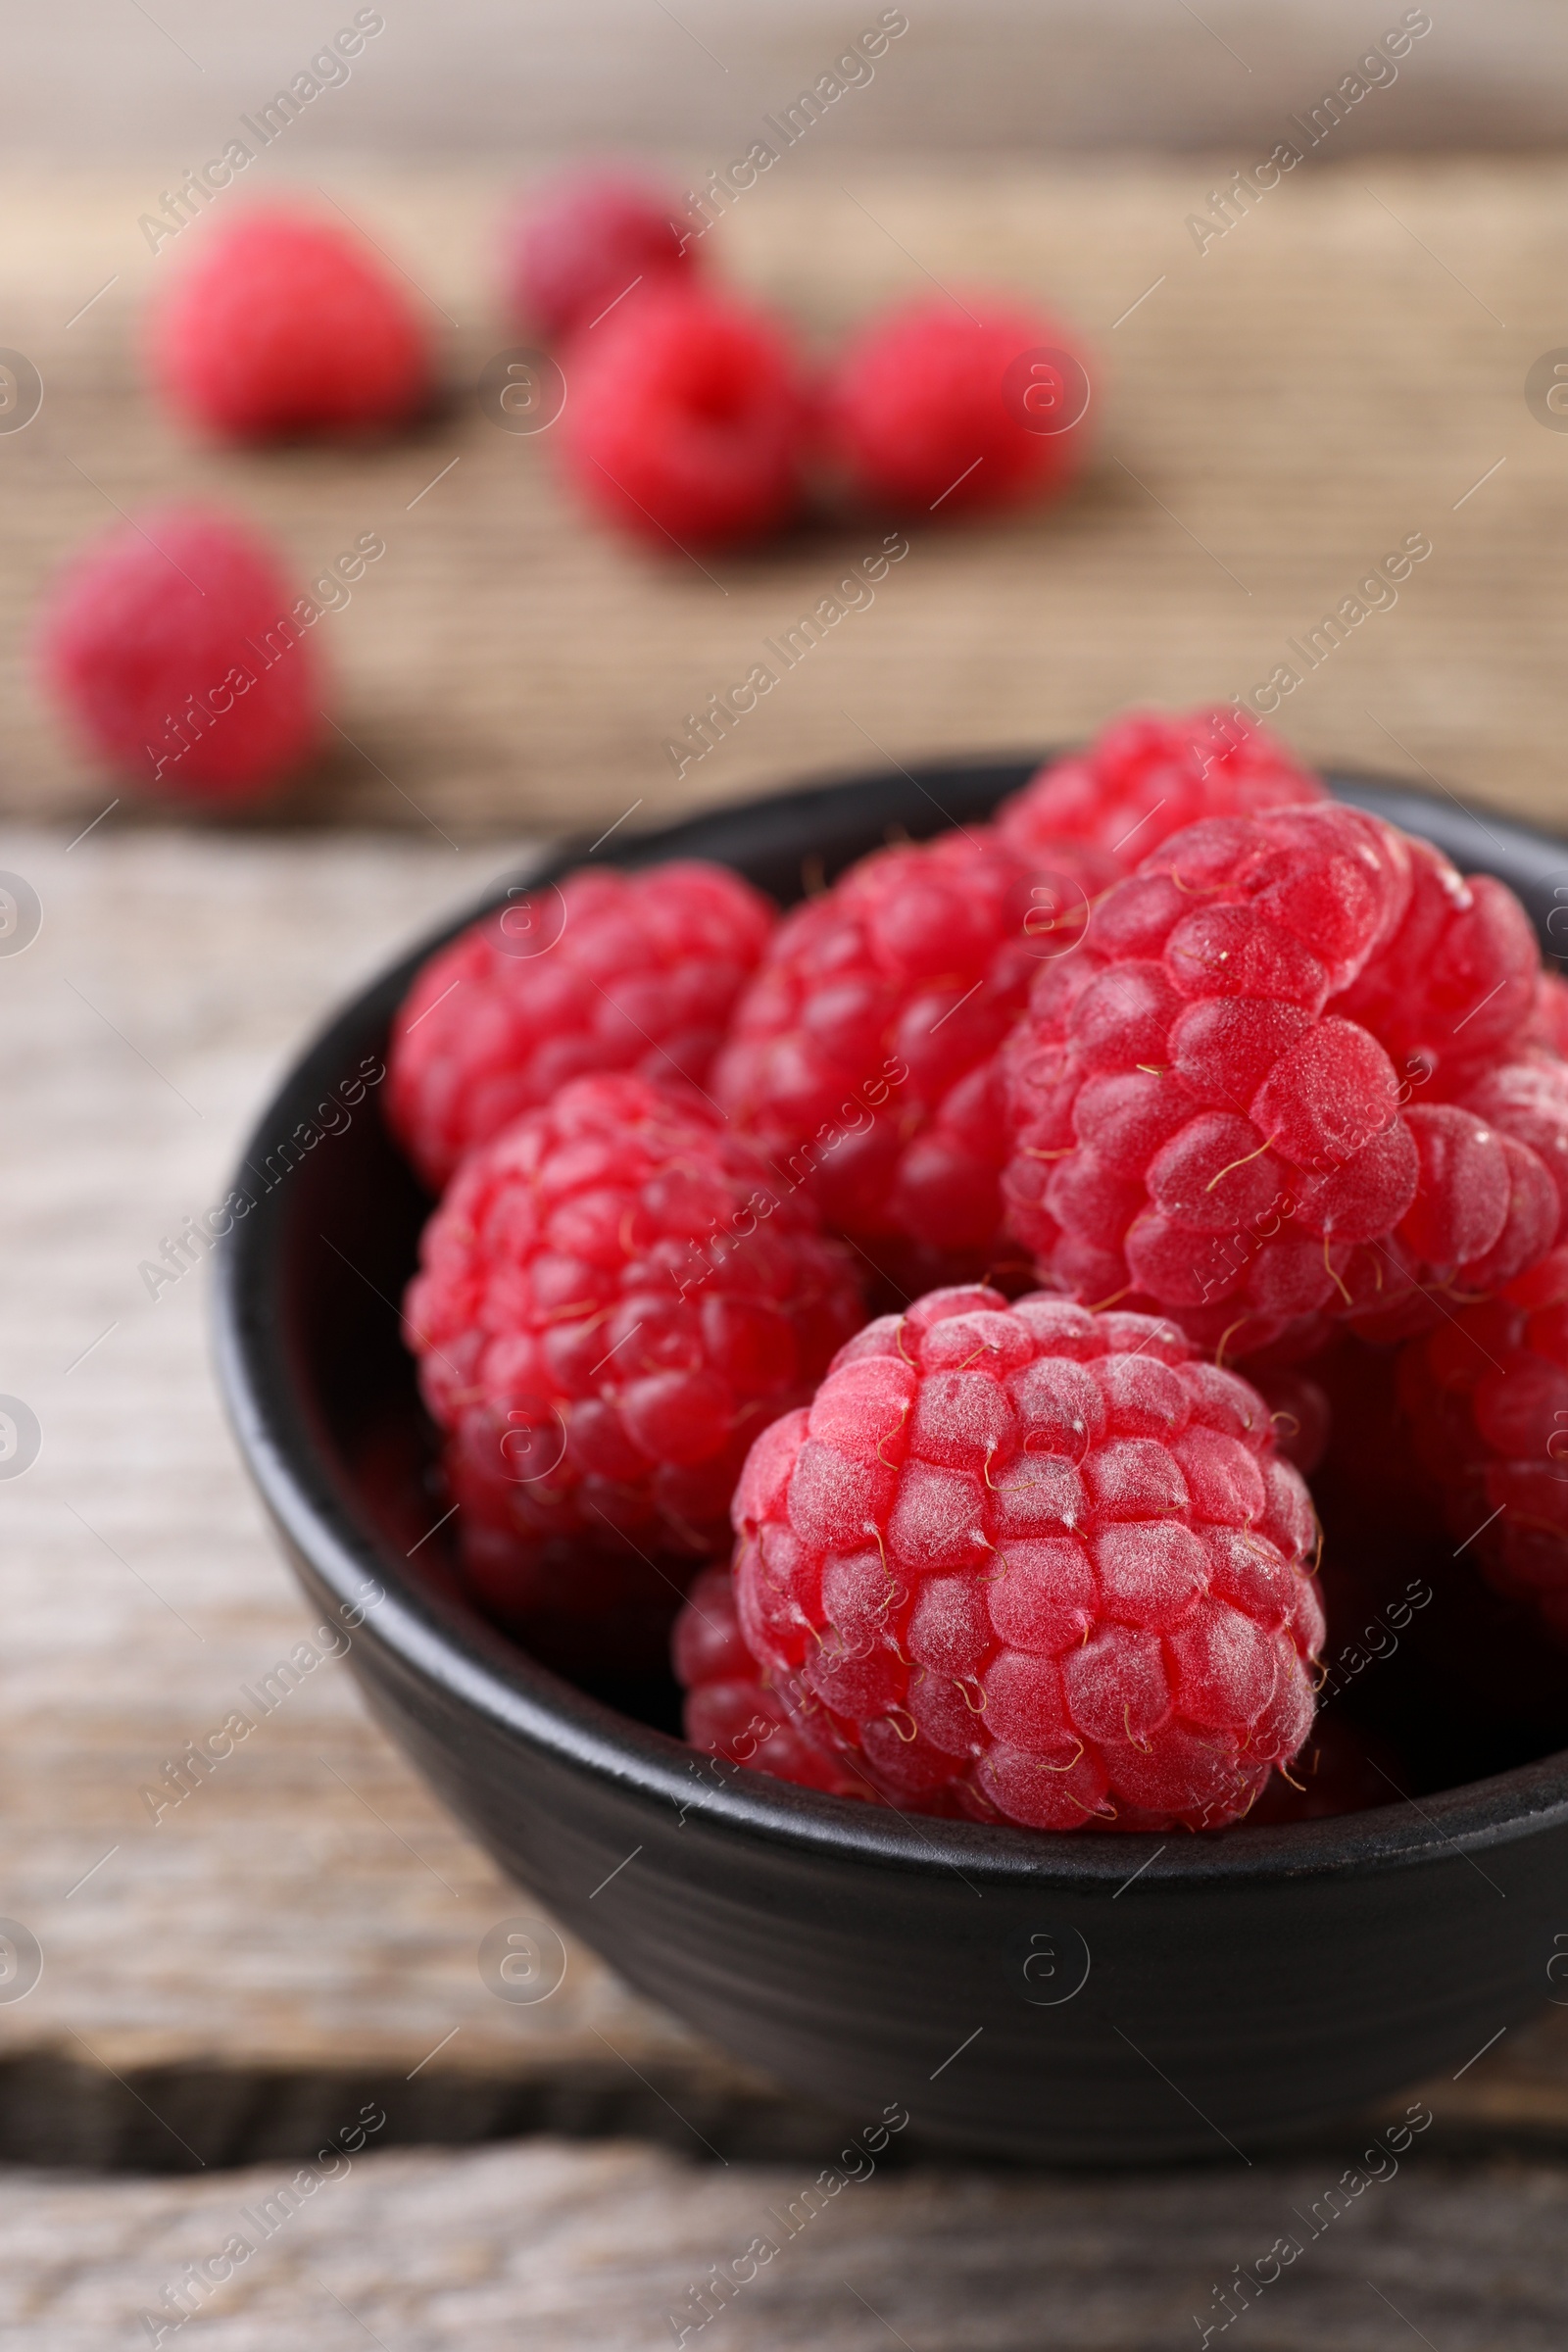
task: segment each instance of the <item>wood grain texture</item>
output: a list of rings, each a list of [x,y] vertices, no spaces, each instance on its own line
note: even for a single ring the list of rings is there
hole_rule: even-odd
[[[328,2157],[288,2211],[295,2169],[275,2166],[207,2181],[98,2183],[0,2175],[0,2348],[79,2352],[151,2339],[178,2288],[213,2352],[270,2352],[279,2343],[495,2352],[519,2342],[557,2352],[646,2352],[651,2345],[712,2346],[723,2352],[1037,2352],[1044,2344],[1090,2352],[1156,2352],[1200,2340],[1195,2318],[1258,2352],[1381,2352],[1418,2338],[1446,2352],[1556,2352],[1568,2318],[1560,2246],[1568,2216],[1568,2176],[1540,2167],[1409,2164],[1336,2207],[1329,2198],[1357,2145],[1299,2167],[1076,2182],[951,2170],[857,2180],[811,2198],[817,2168],[696,2167],[627,2144],[587,2151],[546,2142],[474,2154]],[[238,2238],[251,2247],[224,2283],[192,2292],[189,2275]],[[1234,2276],[1261,2264],[1274,2281],[1247,2300]],[[1285,2269],[1270,2252],[1282,2239],[1301,2248]]]
[[[1568,273],[1568,167],[1551,161],[1303,164],[1200,255],[1187,225],[1220,170],[1212,159],[1052,167],[832,165],[802,150],[740,201],[709,240],[716,267],[795,318],[817,354],[881,301],[990,282],[1056,305],[1094,346],[1100,452],[1081,490],[1058,509],[983,527],[911,523],[912,553],[703,760],[677,779],[663,744],[883,535],[870,519],[805,526],[783,547],[697,562],[642,555],[585,523],[555,478],[549,436],[514,437],[484,420],[470,389],[486,357],[514,339],[497,311],[488,263],[508,184],[495,171],[319,169],[321,187],[426,290],[451,390],[449,409],[417,438],[372,452],[236,455],[195,446],[147,400],[136,353],[142,308],[221,216],[219,207],[154,257],[135,226],[153,192],[142,176],[10,176],[0,299],[8,339],[35,358],[48,388],[36,422],[0,440],[0,684],[9,717],[0,798],[11,811],[88,822],[116,788],[71,751],[27,680],[24,641],[38,590],[66,550],[144,501],[180,489],[230,500],[275,532],[303,581],[369,528],[389,552],[316,632],[337,671],[335,750],[288,816],[475,833],[609,822],[636,804],[640,823],[808,771],[1081,736],[1133,699],[1181,704],[1249,690],[1407,533],[1426,532],[1435,552],[1285,702],[1278,723],[1313,759],[1362,761],[1561,821],[1560,542],[1568,502],[1568,440],[1526,410],[1526,369],[1564,336],[1561,288]]]
[[[6,1314],[0,1386],[28,1401],[43,1428],[42,1455],[25,1475],[0,1483],[0,1909],[31,1930],[45,1954],[41,1982],[24,2000],[0,2003],[0,2144],[72,2161],[217,2162],[271,2128],[296,2138],[322,2128],[312,2105],[317,2078],[397,2080],[429,2061],[408,2089],[408,2127],[438,2137],[466,2128],[436,2111],[454,2084],[475,2131],[548,2116],[550,2084],[566,2082],[585,2118],[617,2122],[658,2102],[619,2056],[678,2098],[747,2093],[747,2079],[632,1998],[580,1947],[554,1997],[525,2008],[494,1998],[476,1970],[478,1939],[499,1920],[527,1912],[367,1721],[342,1659],[326,1659],[266,1713],[251,1694],[310,1630],[303,1603],[269,1540],[223,1426],[207,1364],[205,1272],[150,1295],[139,1269],[189,1213],[222,1198],[240,1136],[283,1052],[350,980],[485,878],[497,860],[391,841],[230,848],[157,833],[114,842],[100,831],[69,853],[57,838],[7,832],[0,866],[29,878],[44,906],[41,936],[0,965],[8,1116],[0,1142],[0,1245]],[[241,1707],[257,1729],[183,1800],[155,1814],[168,1761]],[[256,2083],[283,2076],[268,2125]],[[114,2077],[139,2083],[152,2114]]]

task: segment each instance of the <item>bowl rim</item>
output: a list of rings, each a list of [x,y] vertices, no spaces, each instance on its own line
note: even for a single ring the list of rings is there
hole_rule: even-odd
[[[244,1461],[285,1542],[331,1594],[354,1643],[367,1641],[394,1675],[425,1685],[498,1734],[566,1768],[613,1784],[651,1809],[699,1814],[713,1832],[825,1860],[1017,1886],[1096,1893],[1124,1886],[1270,1885],[1463,1860],[1479,1871],[1476,1853],[1568,1822],[1568,1749],[1448,1790],[1304,1823],[1230,1827],[1221,1833],[1047,1831],[933,1817],[828,1795],[714,1759],[587,1694],[533,1660],[466,1603],[425,1585],[352,1509],[347,1491],[292,1384],[277,1320],[267,1311],[283,1203],[268,1191],[215,1251],[214,1347],[220,1390]],[[235,1183],[300,1123],[373,1027],[384,1024],[425,957],[517,889],[559,881],[590,854],[581,836],[553,844],[408,948],[349,996],[290,1061],[245,1138]],[[626,868],[681,856],[722,857],[721,843],[767,824],[887,780],[862,770],[718,807],[668,826],[630,834],[606,862]],[[1561,845],[1534,827],[1442,804],[1395,779],[1337,767],[1324,775],[1339,796],[1381,811],[1395,804],[1415,831],[1463,829],[1464,842],[1509,840],[1522,858]],[[906,775],[919,786],[986,776],[1003,791],[1022,782],[1052,753],[926,762]]]

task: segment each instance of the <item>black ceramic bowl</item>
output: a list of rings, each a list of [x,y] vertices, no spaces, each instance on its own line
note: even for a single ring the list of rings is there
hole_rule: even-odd
[[[396,1312],[427,1205],[388,1141],[371,1091],[304,1154],[283,1148],[384,1049],[392,1010],[435,940],[428,938],[342,1010],[293,1068],[256,1128],[234,1186],[255,1199],[220,1255],[217,1348],[222,1387],[250,1469],[314,1604],[357,1627],[350,1655],[373,1712],[497,1861],[648,1995],[798,2090],[871,2122],[896,2104],[925,2132],[996,2154],[1083,2163],[1245,2153],[1431,2074],[1447,2076],[1551,1994],[1546,1966],[1568,1925],[1568,1753],[1346,1818],[1196,1837],[1050,1836],[876,1811],[698,1759],[662,1727],[658,1694],[634,1700],[644,1720],[563,1682],[514,1648],[466,1606],[428,1528],[427,1449]],[[786,794],[611,846],[623,866],[683,854],[727,861],[783,900],[801,896],[803,863],[832,874],[900,828],[916,837],[986,814],[1035,762],[934,766]],[[1568,845],[1395,786],[1347,776],[1334,789],[1431,837],[1467,869],[1491,869],[1520,892],[1544,935],[1568,885]],[[581,861],[574,847],[535,882]]]

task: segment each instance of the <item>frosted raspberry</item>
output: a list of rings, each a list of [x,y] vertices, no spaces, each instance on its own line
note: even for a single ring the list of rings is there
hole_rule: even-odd
[[[594,321],[612,305],[666,275],[693,268],[697,249],[684,243],[676,222],[679,203],[671,193],[618,170],[598,168],[559,177],[533,198],[511,230],[505,264],[506,291],[517,323],[554,338]]]
[[[336,223],[269,207],[202,230],[199,253],[178,274],[152,322],[151,357],[158,384],[174,406],[214,433],[240,440],[376,432],[401,424],[424,405],[433,372],[428,335],[405,286],[370,248]]]
[[[734,1121],[757,1138],[791,1179],[808,1183],[830,1225],[852,1237],[896,1284],[987,1270],[1002,1243],[999,1178],[1007,1151],[1000,1076],[992,1057],[1020,1009],[1042,958],[1066,954],[1080,938],[1102,871],[1093,854],[1067,849],[1054,877],[1038,878],[988,832],[953,831],[932,842],[880,851],[852,867],[831,889],[787,914],[735,1012],[730,1039],[713,1065],[712,1091]]]
[[[1040,1829],[1208,1827],[1239,1817],[1306,1738],[1314,1714],[1309,1665],[1324,1630],[1308,1561],[1315,1530],[1305,1485],[1275,1450],[1267,1406],[1247,1383],[1202,1361],[1174,1325],[1130,1314],[1100,1315],[1038,1293],[1010,1306],[992,1289],[950,1289],[869,1325],[842,1349],[809,1407],[779,1418],[753,1446],[734,1500],[736,1599],[747,1644],[790,1708],[790,1728],[899,1805],[1009,1821]],[[693,1729],[707,1736],[711,1719],[694,1707]]]
[[[445,1459],[466,1571],[479,1594],[510,1623],[605,1611],[608,1574],[618,1605],[640,1582],[654,1605],[676,1598],[694,1560],[710,1559],[723,1542],[730,1494],[752,1437],[810,1388],[863,1310],[850,1261],[800,1193],[780,1197],[755,1148],[637,1075],[578,1078],[470,1154],[427,1226],[404,1322],[425,1400],[446,1441]]]
[[[1058,1286],[1093,1304],[1126,1300],[1175,1313],[1206,1344],[1248,1353],[1317,1315],[1431,1313],[1425,1288],[1495,1289],[1550,1247],[1560,1218],[1553,1179],[1532,1138],[1550,1118],[1538,1102],[1498,1116],[1453,1037],[1494,985],[1523,1029],[1535,1001],[1521,980],[1519,924],[1494,894],[1448,882],[1393,828],[1348,808],[1323,804],[1203,822],[1173,838],[1100,903],[1085,946],[1036,978],[1028,1011],[1003,1053],[1015,1143],[1004,1183],[1012,1229]],[[1435,874],[1449,916],[1425,943],[1433,973],[1381,996],[1384,957],[1404,974],[1411,905],[1427,909]],[[1447,952],[1450,929],[1468,1013],[1451,1019]],[[1368,1021],[1387,1018],[1402,1071]],[[1441,1101],[1445,1079],[1468,1082],[1463,1102]],[[1488,1024],[1489,1053],[1495,1056],[1506,1033]],[[1529,1081],[1539,1097],[1553,1082],[1538,1070]]]
[[[769,903],[728,868],[694,860],[673,861],[628,872],[584,868],[485,917],[429,959],[414,983],[393,1026],[387,1111],[395,1132],[430,1189],[440,1191],[464,1155],[525,1110],[544,1105],[563,1082],[598,1071],[627,1070],[701,1094],[736,996],[758,962],[774,921]]]
[[[1529,1604],[1556,1640],[1568,1645],[1568,1249],[1557,1249],[1492,1300],[1469,1307],[1403,1347],[1396,1375],[1406,1444],[1441,1495],[1450,1532],[1499,1591]]]
[[[781,331],[760,314],[700,286],[669,277],[643,288],[569,345],[565,364],[568,397],[553,441],[564,470],[592,508],[630,533],[665,549],[714,546],[756,537],[787,519],[799,497],[804,405],[793,355]]]
[[[1181,715],[1135,711],[1114,719],[1086,751],[1051,762],[999,809],[996,822],[1004,841],[1028,858],[1067,838],[1090,843],[1117,859],[1119,870],[1129,871],[1171,836],[1205,817],[1250,813],[1325,798],[1322,781],[1296,761],[1284,746],[1245,711],[1227,705]]]
[[[74,559],[50,591],[39,629],[38,652],[45,683],[93,753],[130,780],[167,793],[228,803],[254,799],[275,788],[301,767],[319,742],[322,689],[316,650],[293,617],[299,602],[270,547],[247,526],[220,512],[190,504],[150,509],[93,541]]]
[[[825,424],[830,442],[864,497],[902,512],[955,514],[1008,506],[1064,489],[1083,464],[1090,428],[1080,410],[1082,364],[1075,355],[1077,337],[1058,322],[999,297],[970,294],[963,303],[945,295],[916,298],[862,329],[842,355],[825,389]],[[1077,419],[1058,432],[1033,429],[1042,390],[1015,382],[1014,371],[1039,350],[1067,355],[1063,381],[1046,386]]]

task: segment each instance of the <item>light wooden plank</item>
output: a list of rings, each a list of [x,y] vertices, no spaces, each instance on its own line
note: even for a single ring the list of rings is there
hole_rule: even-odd
[[[223,1720],[311,1629],[303,1601],[275,1552],[224,1430],[207,1363],[205,1273],[150,1296],[138,1270],[184,1216],[223,1197],[230,1157],[279,1057],[345,985],[455,899],[476,892],[498,858],[387,841],[223,847],[165,834],[82,842],[9,831],[0,865],[29,877],[45,908],[40,937],[0,968],[10,1113],[0,1134],[0,1253],[7,1295],[0,1385],[29,1402],[43,1429],[42,1454],[26,1475],[0,1483],[0,1581],[7,1637],[0,1650],[0,1909],[31,1930],[45,1956],[36,1990],[0,2008],[0,2069],[14,2080],[0,2128],[12,2152],[50,2124],[47,2061],[98,2120],[49,2143],[62,2156],[111,2152],[139,2120],[108,2079],[173,2070],[160,2127],[139,2118],[140,2161],[183,2163],[178,2137],[215,2157],[248,2125],[244,2101],[204,2111],[203,2067],[247,2083],[271,2073],[403,2077],[441,2042],[437,2083],[570,2080],[611,2114],[621,2086],[647,2105],[617,2048],[658,2079],[742,2082],[576,1948],[554,1997],[520,2009],[491,1995],[475,1965],[480,1936],[530,1905],[506,1886],[365,1718],[341,1659],[325,1659],[233,1752],[178,1805],[156,1811],[167,1761]]]
[[[107,2343],[150,2342],[179,2288],[212,2352],[270,2352],[279,2342],[492,2351],[520,2342],[559,2352],[647,2352],[651,2345],[716,2346],[732,2352],[1036,2352],[1044,2344],[1115,2352],[1216,2340],[1291,2352],[1379,2352],[1418,2338],[1446,2352],[1557,2352],[1568,2319],[1560,2247],[1568,2217],[1568,2176],[1538,2167],[1445,2168],[1373,2156],[1352,2142],[1301,2166],[1150,2176],[1124,2182],[938,2171],[854,2179],[813,2166],[699,2168],[627,2144],[583,2152],[545,2142],[467,2155],[326,2155],[308,2169],[318,2185],[301,2194],[296,2168],[277,2165],[199,2182],[88,2183],[10,2173],[0,2202],[0,2347],[97,2352]],[[227,2246],[231,2276],[193,2292],[188,2280]]]

